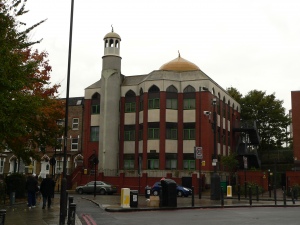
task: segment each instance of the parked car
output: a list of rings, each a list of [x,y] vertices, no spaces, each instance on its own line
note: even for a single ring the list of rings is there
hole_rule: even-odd
[[[106,182],[100,181],[96,181],[96,193],[101,194],[99,195],[112,194],[117,192],[117,190],[116,186],[110,184]],[[76,192],[80,194],[87,193],[94,193],[94,185],[95,181],[90,181],[92,182],[89,182],[85,185],[84,186],[80,186],[76,187]]]
[[[180,197],[187,197],[192,194],[192,190],[190,188],[184,187],[180,185],[177,184],[176,188],[177,192],[177,196]],[[157,182],[155,182],[151,189],[151,193],[155,196],[159,195],[159,194],[161,187],[161,181]]]

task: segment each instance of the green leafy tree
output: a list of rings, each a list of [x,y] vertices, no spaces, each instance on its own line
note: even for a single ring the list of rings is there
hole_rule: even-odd
[[[224,170],[228,171],[230,175],[229,178],[229,184],[231,184],[231,178],[233,174],[237,169],[239,164],[239,162],[237,158],[237,154],[236,153],[232,153],[229,155],[225,156],[221,156],[221,163],[224,168]]]
[[[277,149],[282,148],[283,143],[287,142],[287,128],[291,122],[289,116],[285,114],[285,109],[282,105],[283,101],[276,99],[275,93],[268,95],[263,91],[253,90],[248,93],[244,96],[240,94],[237,89],[233,88],[228,89],[228,93],[240,103],[241,107],[241,119],[245,121],[251,120],[256,121],[257,126],[261,142],[258,149],[261,154]]]
[[[2,0],[0,4],[0,106],[0,150],[7,149],[11,150],[18,158],[28,163],[31,157],[38,157],[34,149],[38,146],[55,145],[55,139],[60,128],[56,124],[56,120],[63,118],[64,110],[62,102],[57,100],[57,91],[60,85],[51,85],[50,80],[51,67],[47,58],[48,54],[45,52],[39,52],[33,49],[33,45],[38,43],[42,40],[34,41],[30,41],[28,36],[31,31],[46,20],[41,21],[30,27],[22,29],[26,25],[17,19],[28,12],[25,8],[26,1],[18,0]]]

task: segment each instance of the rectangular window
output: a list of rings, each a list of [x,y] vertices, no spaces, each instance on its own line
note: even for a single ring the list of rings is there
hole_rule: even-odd
[[[135,130],[129,130],[124,132],[125,136],[124,139],[126,141],[134,141],[135,139]]]
[[[77,151],[78,149],[78,143],[79,139],[77,138],[72,138],[71,141],[72,141],[71,148],[72,151]]]
[[[126,170],[133,169],[134,169],[134,160],[124,160],[124,168],[125,170],[128,169]]]
[[[159,159],[148,159],[148,169],[159,169]]]
[[[159,128],[149,128],[148,131],[148,139],[159,139]]]
[[[177,160],[175,159],[166,159],[166,169],[172,169],[170,170],[174,169],[177,169]]]
[[[177,129],[168,129],[167,127],[166,132],[166,139],[178,140],[177,139]]]
[[[90,141],[93,142],[99,141],[99,127],[97,126],[93,126],[89,129],[91,129],[90,136]]]
[[[183,160],[183,166],[185,170],[194,170],[195,168],[195,160]]]
[[[134,102],[130,102],[132,103],[125,103],[125,113],[130,112],[135,112],[136,110],[136,103]]]
[[[61,151],[62,150],[63,142],[63,137],[61,138],[57,138],[56,147],[55,145],[56,151]]]
[[[94,114],[100,114],[100,105],[92,105],[91,108],[92,108],[91,113]]]
[[[178,109],[178,104],[176,103],[178,103],[177,99],[166,99],[166,108],[169,109]]]
[[[195,99],[184,99],[184,109],[195,109],[196,108]]]
[[[58,160],[57,160],[55,165],[56,169],[56,174],[61,174],[63,171],[63,161],[64,160],[60,159]]]
[[[79,118],[73,118],[72,125],[72,129],[74,130],[78,130],[79,128]]]
[[[149,99],[148,102],[148,108],[151,109],[159,109],[160,99]]]
[[[4,160],[2,159],[0,159],[0,174],[3,174],[4,168]]]
[[[187,140],[195,140],[195,129],[184,129],[184,138],[182,139]]]

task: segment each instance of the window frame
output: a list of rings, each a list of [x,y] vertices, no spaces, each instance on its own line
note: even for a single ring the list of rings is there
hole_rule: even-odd
[[[90,142],[98,142],[99,140],[99,134],[100,130],[99,126],[91,126],[90,129]],[[97,130],[93,130],[93,128],[96,129],[97,127]]]
[[[71,141],[71,151],[78,151],[79,149],[78,150],[79,144],[79,139],[77,138],[72,138]]]
[[[159,109],[160,107],[160,99],[158,98],[151,98],[153,99],[148,99],[148,109]]]
[[[155,159],[151,158],[146,161],[148,162],[147,167],[150,171],[151,170],[159,169],[159,159]]]
[[[73,118],[72,121],[72,130],[79,130],[79,118]],[[78,120],[77,121],[77,122],[74,121]]]
[[[195,128],[184,128],[183,131],[183,140],[195,140],[196,135],[195,132],[196,132]],[[188,138],[186,138],[186,132],[188,132]],[[192,136],[191,132],[193,132],[194,137],[190,137]]]
[[[160,139],[160,129],[158,128],[148,128],[148,140],[156,140]],[[157,135],[155,135],[155,133],[157,130]]]
[[[183,106],[184,110],[192,110],[196,109],[196,100],[193,98],[187,98],[183,100]]]
[[[136,102],[129,102],[125,103],[125,113],[137,112],[136,111]]]

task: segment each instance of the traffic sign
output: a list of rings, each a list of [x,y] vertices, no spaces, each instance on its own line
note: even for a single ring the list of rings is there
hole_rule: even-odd
[[[202,147],[195,147],[194,150],[195,158],[198,159],[203,159],[203,152]]]

